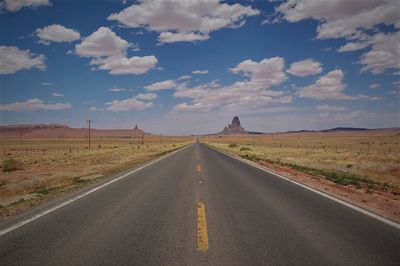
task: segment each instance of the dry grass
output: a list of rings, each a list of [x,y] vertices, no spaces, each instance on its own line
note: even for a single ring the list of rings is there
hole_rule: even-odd
[[[218,148],[243,156],[247,155],[252,156],[269,161],[309,168],[335,171],[365,177],[381,183],[391,184],[400,188],[400,130],[382,130],[382,131],[322,133],[303,133],[259,135],[228,136],[216,136],[203,138],[203,140]]]
[[[17,140],[1,140],[0,158],[2,165],[0,172],[0,216],[13,214],[32,205],[36,205],[46,199],[57,196],[71,190],[119,172],[172,151],[192,141],[194,138],[188,138],[145,136],[144,145],[141,145],[141,139],[134,140],[126,138],[97,138],[92,141],[91,150],[87,146],[87,142],[83,139],[57,139],[25,140],[21,143]],[[5,169],[4,165],[17,162],[18,166]]]

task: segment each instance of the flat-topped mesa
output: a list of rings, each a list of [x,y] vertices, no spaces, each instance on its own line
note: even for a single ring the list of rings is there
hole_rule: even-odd
[[[236,116],[235,116],[230,124],[223,129],[220,134],[246,134],[247,132],[241,125],[239,118]]]

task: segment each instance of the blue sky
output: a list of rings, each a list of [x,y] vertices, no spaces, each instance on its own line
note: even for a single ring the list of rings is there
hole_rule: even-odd
[[[17,1],[6,0],[1,2],[0,23],[0,124],[39,123],[61,123],[84,128],[86,119],[92,119],[96,128],[131,128],[136,124],[147,131],[164,134],[200,134],[220,131],[236,114],[240,117],[243,125],[247,130],[269,132],[306,129],[319,129],[343,126],[375,128],[400,126],[399,112],[400,64],[400,7],[397,1],[300,0],[278,1],[184,1],[162,0],[124,1],[120,0],[92,1],[23,0]]]

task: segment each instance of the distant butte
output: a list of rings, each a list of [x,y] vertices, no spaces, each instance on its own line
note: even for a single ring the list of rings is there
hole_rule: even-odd
[[[223,129],[219,134],[225,135],[238,134],[248,134],[248,132],[242,127],[239,119],[238,116],[235,116],[230,124]]]

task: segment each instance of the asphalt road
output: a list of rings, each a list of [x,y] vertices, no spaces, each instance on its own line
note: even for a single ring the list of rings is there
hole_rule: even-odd
[[[315,193],[199,144],[194,144],[67,205],[0,236],[0,265],[216,265],[400,265],[400,230]]]

